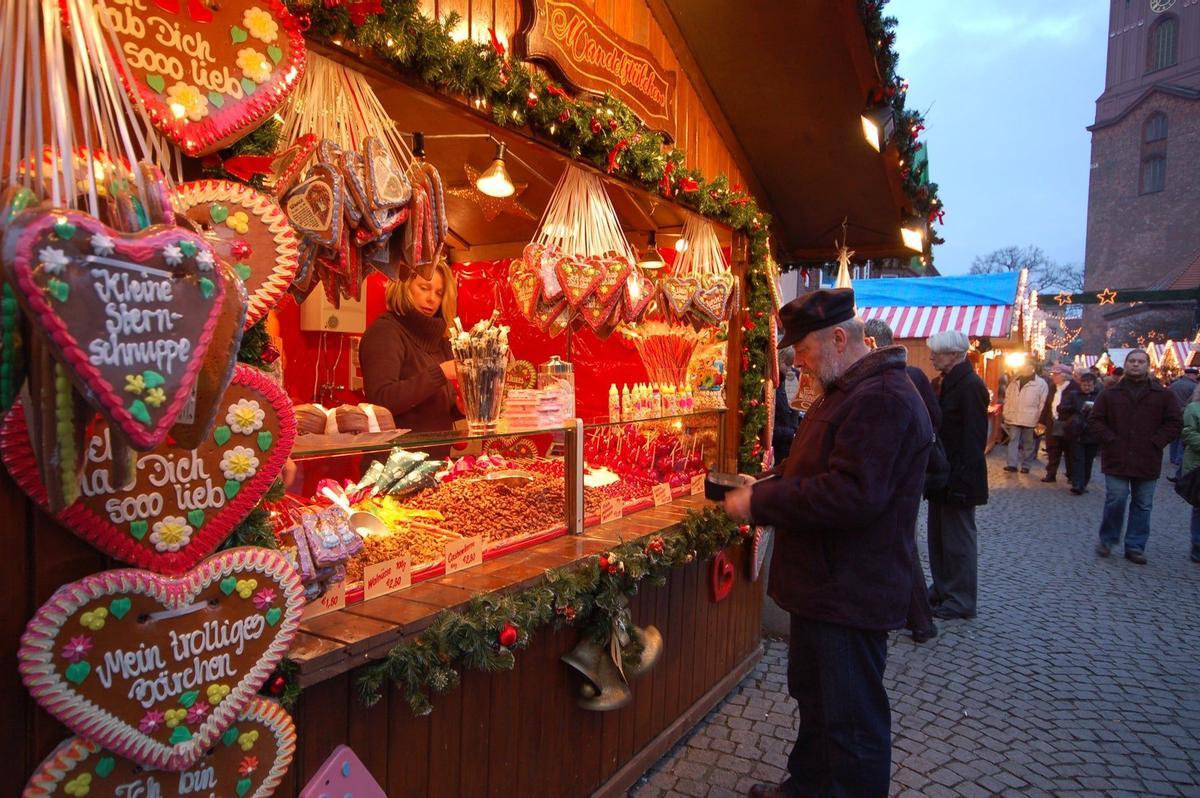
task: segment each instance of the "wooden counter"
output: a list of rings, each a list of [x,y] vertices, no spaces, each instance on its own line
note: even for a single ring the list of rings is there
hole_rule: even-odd
[[[402,694],[389,684],[377,706],[367,709],[358,698],[355,669],[386,654],[394,645],[426,628],[440,611],[461,606],[474,595],[530,585],[548,568],[568,565],[620,542],[667,531],[704,500],[687,498],[587,530],[586,535],[558,538],[454,574],[306,622],[289,655],[300,664],[304,692],[293,712],[299,736],[296,760],[276,796],[293,796],[338,743],[350,744],[377,777],[389,796],[574,796],[621,793],[751,669],[760,655],[760,626],[763,585],[747,579],[747,546],[729,548],[738,573],[732,594],[717,604],[709,596],[709,563],[699,561],[669,574],[664,587],[644,585],[629,607],[636,625],[657,627],[665,637],[662,656],[653,669],[632,684],[633,701],[619,712],[593,713],[576,707],[579,679],[559,658],[578,642],[573,629],[535,628],[529,648],[516,652],[515,670],[493,674],[464,669],[461,687],[435,698],[430,716],[414,718]],[[5,546],[0,569],[10,602],[1,622],[4,664],[0,671],[4,718],[0,740],[16,766],[0,770],[0,795],[19,795],[29,774],[69,732],[36,705],[21,683],[15,665],[17,641],[28,619],[59,585],[107,568],[122,567],[61,527],[29,502],[0,468],[0,530]]]

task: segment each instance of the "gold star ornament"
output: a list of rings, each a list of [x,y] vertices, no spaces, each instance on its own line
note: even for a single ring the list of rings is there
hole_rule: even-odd
[[[1058,293],[1055,298],[1057,302],[1060,306],[1070,305],[1072,302],[1071,294],[1064,290]]]
[[[1117,292],[1107,288],[1097,294],[1097,298],[1100,305],[1110,304],[1114,304],[1117,295]]]
[[[478,207],[487,222],[492,222],[502,212],[536,221],[538,217],[527,207],[517,199],[527,189],[528,184],[514,183],[514,191],[511,196],[503,198],[492,197],[478,190],[476,183],[480,173],[469,164],[464,164],[464,170],[467,177],[467,185],[446,188],[446,194],[471,202]]]

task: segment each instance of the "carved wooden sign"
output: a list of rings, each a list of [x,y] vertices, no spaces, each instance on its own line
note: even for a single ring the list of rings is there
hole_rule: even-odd
[[[564,81],[577,90],[599,94],[608,93],[626,103],[648,126],[673,136],[676,74],[663,68],[649,50],[620,36],[592,13],[591,8],[579,0],[524,0],[522,29],[517,42],[526,60],[543,62],[556,69]]]

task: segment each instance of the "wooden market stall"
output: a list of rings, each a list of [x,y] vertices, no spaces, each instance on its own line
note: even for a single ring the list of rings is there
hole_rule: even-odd
[[[920,116],[904,112],[878,7],[846,2],[779,7],[758,16],[726,4],[644,0],[424,0],[399,21],[366,4],[301,2],[180,11],[193,36],[157,44],[173,53],[158,74],[151,48],[123,65],[138,96],[125,103],[97,36],[64,74],[103,73],[110,96],[70,86],[99,109],[91,127],[52,115],[54,132],[23,130],[40,96],[9,114],[8,141],[58,146],[81,143],[80,198],[34,186],[52,211],[4,195],[18,230],[43,225],[32,278],[19,282],[23,322],[4,306],[4,356],[30,359],[29,392],[1,431],[0,505],[8,551],[0,570],[14,600],[0,622],[6,719],[1,739],[16,765],[0,773],[0,796],[46,784],[106,796],[114,771],[154,794],[154,776],[239,797],[264,778],[263,794],[295,795],[338,773],[348,745],[388,796],[620,795],[759,662],[764,588],[756,532],[733,525],[700,496],[703,470],[744,471],[760,460],[773,349],[766,206],[782,211],[771,229],[781,252],[814,258],[849,211],[855,246],[865,258],[901,255],[901,224],[925,226],[933,194],[901,174],[916,133],[868,147],[861,132],[864,107],[915,127]],[[356,429],[340,428],[335,405],[353,415],[365,400],[357,353],[363,330],[384,313],[388,269],[435,267],[440,255],[453,265],[461,321],[522,366],[521,399],[542,402],[537,363],[563,393],[559,356],[573,364],[571,407],[548,422],[418,434],[386,428],[371,408]],[[104,265],[176,282],[136,299],[172,303],[152,317],[196,325],[188,380],[153,370],[117,374],[99,416],[43,343],[37,301],[77,302],[89,284],[59,279],[85,267],[94,278]],[[525,302],[517,290],[532,242],[548,240],[561,185],[586,182],[627,251],[555,254],[555,275],[611,257],[584,297],[535,324],[547,277]],[[689,341],[677,385],[658,378],[645,344],[615,333],[637,275],[669,303],[665,274],[688,280],[702,242],[709,258],[672,322]],[[169,629],[173,648],[237,648],[239,658],[194,664],[209,674],[167,696],[122,685],[155,666]],[[88,129],[103,129],[138,101],[173,157],[157,163],[130,138],[101,165]],[[433,555],[355,558],[374,533],[391,544],[399,529],[435,542]],[[121,578],[152,592],[200,569],[207,575],[188,605],[154,606]],[[260,650],[198,621],[209,611],[280,645]],[[476,177],[495,160],[508,164],[509,196],[485,195]],[[381,534],[349,526],[371,499],[380,517],[405,519]],[[582,307],[617,272],[602,319],[585,325]],[[205,33],[220,27],[219,70],[199,69]],[[49,608],[73,582],[90,598],[60,618]],[[387,200],[401,171],[429,205]],[[146,417],[157,426],[125,464],[124,439]],[[101,338],[94,313],[62,313],[88,336]],[[632,411],[615,389],[625,380],[644,390]],[[122,35],[145,40],[147,30],[122,16]],[[822,159],[794,158],[795,135]],[[126,256],[128,236],[159,248]],[[52,697],[85,684],[89,701]],[[418,492],[402,495],[398,483],[420,473]],[[63,34],[49,9],[46,42]],[[91,4],[64,0],[65,19]],[[731,76],[730,54],[753,61]],[[97,722],[102,704],[124,724]],[[56,114],[76,107],[52,91]],[[139,315],[122,329],[148,335]],[[473,366],[456,350],[459,378]],[[225,194],[204,196],[216,176]],[[138,566],[118,579],[100,572]]]
[[[892,327],[896,343],[907,347],[909,363],[934,376],[926,340],[933,333],[957,329],[967,334],[973,342],[973,359],[978,358],[976,366],[991,390],[995,392],[1004,369],[1003,354],[1033,351],[1032,332],[1036,302],[1025,292],[1025,275],[1023,271],[989,275],[947,276],[909,279],[853,281],[857,301],[862,319],[882,319]]]

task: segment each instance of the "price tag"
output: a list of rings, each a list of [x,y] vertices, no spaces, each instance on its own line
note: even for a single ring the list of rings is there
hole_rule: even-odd
[[[655,508],[656,507],[668,504],[672,501],[671,488],[668,483],[660,483],[653,486],[652,491],[652,496]]]
[[[692,477],[690,481],[690,495],[699,495],[704,493],[705,489],[705,474],[697,474]]]
[[[603,502],[601,506],[600,517],[601,523],[607,523],[621,518],[623,513],[623,503],[621,499],[608,499]]]
[[[407,588],[411,586],[411,565],[409,557],[401,557],[364,567],[363,577],[364,589],[364,600],[370,599]]]
[[[480,565],[483,559],[483,550],[482,539],[478,537],[472,537],[447,544],[445,549],[446,575]]]
[[[303,620],[310,620],[346,607],[345,582],[341,581],[334,585],[318,598],[307,605],[304,611]]]

